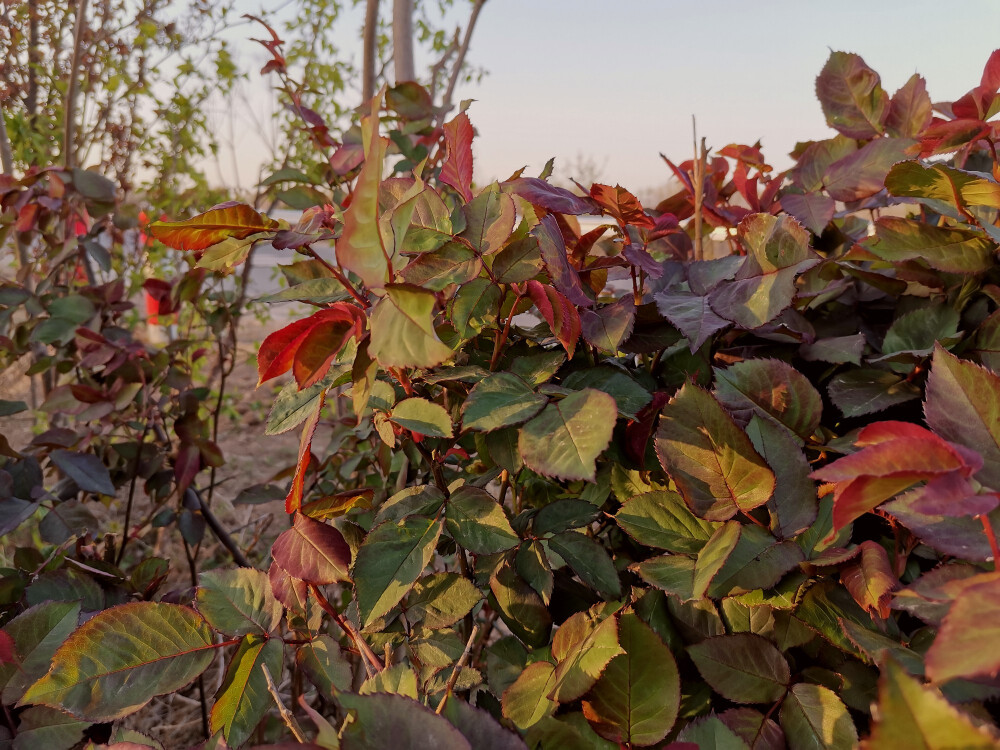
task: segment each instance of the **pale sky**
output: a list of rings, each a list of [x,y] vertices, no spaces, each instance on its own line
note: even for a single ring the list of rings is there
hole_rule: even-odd
[[[602,180],[642,192],[666,182],[670,174],[659,152],[678,162],[691,156],[691,114],[710,148],[762,140],[765,155],[779,170],[791,164],[786,155],[798,141],[830,137],[814,92],[814,81],[832,49],[859,53],[882,77],[882,84],[891,94],[916,71],[925,76],[932,101],[951,101],[978,83],[988,55],[1000,45],[1000,2],[996,0],[904,0],[817,2],[813,0],[711,0],[488,0],[480,15],[467,60],[488,73],[479,84],[461,87],[456,98],[476,98],[468,113],[479,134],[474,148],[477,183],[504,178],[523,165],[536,175],[549,157],[556,156],[557,176],[569,177],[578,155],[597,164]],[[357,39],[357,11],[344,19],[345,47]],[[251,74],[249,85],[267,89],[268,83]]]

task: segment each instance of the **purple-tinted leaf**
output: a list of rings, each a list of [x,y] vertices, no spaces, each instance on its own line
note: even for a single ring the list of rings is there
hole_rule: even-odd
[[[50,455],[52,462],[69,478],[74,482],[81,491],[113,496],[116,491],[111,479],[108,469],[98,457],[94,455],[59,449],[54,451]]]
[[[903,138],[917,138],[926,126],[930,124],[933,115],[932,104],[927,92],[925,79],[918,74],[913,74],[909,80],[892,96],[889,112],[885,122],[887,132],[891,135]]]
[[[821,397],[806,377],[786,362],[772,359],[749,359],[734,364],[724,369],[714,368],[716,383],[715,395],[724,406],[734,413],[748,410],[784,426],[804,440],[808,438],[818,429],[823,407]]]
[[[765,214],[751,214],[739,224],[740,239],[750,250],[733,281],[722,283],[710,292],[711,305],[716,314],[747,329],[753,329],[771,321],[792,304],[795,293],[795,279],[821,261],[809,247],[809,233],[789,216],[778,218]]]
[[[818,509],[815,484],[809,477],[810,468],[805,456],[791,435],[775,423],[755,415],[747,427],[747,433],[757,451],[765,460],[775,474],[776,484],[773,495],[768,501],[767,506],[771,516],[771,527],[780,537],[791,538],[807,528],[816,520]]]
[[[970,561],[986,561],[992,559],[993,554],[980,521],[968,516],[954,517],[923,514],[913,508],[913,496],[908,493],[883,505],[882,509],[913,533],[916,537],[929,546],[943,554]],[[996,535],[1000,536],[1000,512],[994,510],[987,517]]]
[[[708,297],[685,291],[665,291],[654,295],[658,310],[689,340],[689,348],[692,353],[698,350],[711,335],[731,325],[730,321],[719,316],[712,310]]]
[[[505,183],[512,192],[534,205],[556,213],[575,215],[597,213],[597,207],[589,197],[578,196],[566,189],[552,185],[545,181],[537,178],[520,177]]]
[[[613,354],[617,353],[619,347],[632,333],[636,316],[634,300],[631,295],[626,295],[614,303],[598,308],[580,311],[580,317],[582,334],[585,340],[602,351]]]
[[[919,513],[930,516],[936,515],[953,517],[982,515],[990,512],[1000,505],[1000,494],[994,493],[979,494],[969,479],[960,472],[952,472],[931,480],[925,485],[912,490],[908,496],[912,503],[910,508]]]
[[[781,197],[782,208],[815,234],[820,235],[833,217],[835,210],[835,203],[834,198],[815,192],[805,194],[787,193]]]
[[[415,700],[404,696],[381,693],[369,695],[359,695],[345,692],[338,695],[337,701],[355,717],[353,721],[346,724],[341,734],[340,743],[341,750],[385,750],[389,748],[434,748],[438,750],[472,750],[472,746],[462,733],[445,719]]]
[[[688,647],[687,652],[703,677],[716,692],[729,700],[739,703],[772,703],[783,696],[790,680],[789,666],[784,657],[771,642],[758,635],[744,633],[714,637]]]
[[[650,277],[656,279],[660,278],[663,273],[663,269],[662,264],[654,259],[639,243],[631,242],[626,245],[621,255],[633,266],[643,271]]]
[[[906,151],[915,141],[899,138],[881,138],[872,141],[856,151],[831,164],[824,176],[824,185],[831,198],[837,200],[847,202],[860,200],[875,194],[883,189],[886,176],[893,164],[906,158]]]
[[[890,103],[888,94],[881,88],[879,75],[867,65],[861,57],[853,53],[833,52],[816,80],[816,92],[829,125],[850,138],[865,139],[874,137],[882,133],[884,122],[889,112]]]
[[[554,216],[548,214],[532,229],[532,235],[536,237],[543,262],[553,284],[571,303],[585,307],[593,307],[594,301],[585,291],[577,271],[570,265],[564,240]]]
[[[719,720],[745,741],[751,750],[784,750],[786,747],[784,734],[776,722],[753,709],[747,708],[733,708],[718,715]]]
[[[927,422],[941,437],[977,452],[983,457],[983,467],[975,475],[980,482],[993,489],[1000,489],[1000,376],[972,362],[959,359],[939,346],[935,348],[930,376],[927,383],[924,409]]]
[[[296,512],[293,522],[293,527],[282,533],[275,541],[271,550],[275,563],[291,576],[313,584],[320,585],[349,580],[348,571],[351,561],[350,549],[339,531],[331,526]]]

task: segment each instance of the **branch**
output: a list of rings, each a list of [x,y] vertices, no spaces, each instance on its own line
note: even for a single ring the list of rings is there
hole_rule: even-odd
[[[412,17],[414,0],[394,0],[393,5],[392,30],[395,83],[399,84],[405,81],[415,80],[413,44],[413,24]]]
[[[472,10],[462,43],[458,53],[452,73],[443,99],[440,116],[443,118],[452,107],[452,100],[454,92],[471,40],[472,34],[480,12],[486,0],[475,0],[475,4]]]
[[[267,684],[267,688],[277,706],[279,713],[298,743],[304,744],[307,742],[305,736],[291,712],[282,702],[277,688],[266,664],[262,663],[261,668],[264,674]]]

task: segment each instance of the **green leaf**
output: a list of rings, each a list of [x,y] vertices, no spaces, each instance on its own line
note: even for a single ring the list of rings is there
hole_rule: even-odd
[[[209,724],[212,734],[221,731],[227,743],[233,747],[238,747],[247,742],[257,725],[273,703],[261,665],[266,665],[275,681],[280,681],[283,645],[280,639],[263,639],[255,634],[244,637],[230,661],[210,713]]]
[[[674,725],[678,713],[681,689],[677,665],[669,649],[652,630],[633,613],[625,613],[619,617],[618,638],[624,653],[614,658],[607,666],[583,703],[584,714],[599,734],[612,742],[632,746],[648,746],[660,742]]]
[[[100,612],[74,632],[56,652],[49,672],[40,680],[31,686],[21,700],[21,704],[39,704],[63,709],[79,717],[98,722],[113,721],[136,711],[157,695],[169,693],[184,687],[204,671],[213,660],[215,644],[207,623],[194,610],[179,605],[149,602],[135,602],[114,607]]]
[[[423,577],[417,581],[407,598],[406,611],[407,621],[413,624],[419,623],[425,628],[431,630],[449,627],[469,613],[475,605],[482,600],[482,594],[469,580],[456,573],[437,573]]]
[[[564,379],[562,385],[570,390],[581,390],[585,388],[592,388],[614,397],[620,415],[629,419],[636,419],[638,412],[652,400],[652,395],[625,372],[609,366],[602,366],[574,371]]]
[[[540,474],[567,480],[581,479],[594,482],[596,473],[596,459],[609,444],[617,417],[617,405],[612,397],[591,388],[570,395],[545,407],[541,413],[521,428],[518,445],[519,453],[527,466]]]
[[[698,748],[711,748],[715,750],[750,750],[750,746],[738,735],[728,727],[716,716],[716,715],[712,714],[707,717],[703,717],[687,724],[678,736],[678,742],[694,744]]]
[[[448,500],[445,512],[445,518],[448,531],[461,546],[476,554],[493,554],[510,549],[521,542],[511,527],[502,506],[486,491],[476,487],[466,485],[456,490]]]
[[[387,521],[373,528],[358,551],[353,570],[359,611],[363,625],[389,612],[410,589],[432,558],[442,525],[438,519],[410,516],[398,522]]]
[[[548,697],[562,703],[570,702],[581,697],[594,685],[609,662],[618,655],[625,653],[618,641],[618,627],[616,617],[610,616],[598,621],[587,612],[578,612],[565,621],[560,627],[553,641],[553,654],[558,661],[553,678],[553,684]]]
[[[374,526],[386,521],[398,521],[410,515],[427,516],[436,516],[444,503],[445,497],[438,488],[432,485],[416,485],[402,490],[382,503],[375,518]]]
[[[789,433],[774,423],[755,415],[745,429],[755,448],[775,474],[776,482],[774,493],[767,504],[771,517],[771,529],[781,537],[792,538],[809,527],[816,520],[818,506],[815,482],[809,477],[810,466],[803,452]]]
[[[709,596],[716,598],[730,594],[759,589],[771,589],[788,572],[797,567],[804,557],[800,547],[790,540],[779,542],[763,528],[748,524],[742,527],[738,542],[713,580],[708,590]]]
[[[941,163],[926,165],[916,161],[906,161],[895,165],[885,179],[886,188],[892,195],[936,201],[956,209],[962,206],[979,206],[1000,208],[1000,185],[978,174],[960,170]]]
[[[462,700],[448,699],[445,704],[442,714],[461,732],[475,750],[527,750],[525,743],[517,734],[501,726],[489,713]]]
[[[18,718],[17,735],[11,744],[5,746],[17,750],[36,750],[41,747],[50,750],[70,750],[78,745],[91,722],[82,721],[62,711],[44,706],[36,706],[26,709]]]
[[[920,397],[921,393],[919,387],[908,381],[902,376],[889,371],[866,368],[849,370],[832,378],[827,389],[831,400],[846,417],[856,417],[877,412]]]
[[[400,426],[413,432],[431,437],[450,438],[453,434],[451,420],[447,411],[440,405],[422,398],[412,397],[403,400],[395,405],[389,415],[389,419]]]
[[[512,197],[501,191],[498,183],[494,182],[482,191],[470,202],[462,208],[466,218],[466,227],[461,236],[469,241],[474,249],[481,255],[487,255],[496,251],[505,243],[512,233],[516,216],[516,210]]]
[[[50,455],[52,462],[69,478],[74,482],[81,491],[113,496],[116,492],[114,485],[111,480],[108,469],[98,457],[94,455],[59,449],[53,451]]]
[[[885,666],[880,677],[877,717],[870,736],[862,746],[867,750],[944,750],[954,748],[966,750],[985,750],[997,747],[997,740],[984,729],[977,727],[971,718],[951,705],[938,690],[922,685],[918,680],[906,674],[902,668],[890,660]]]
[[[539,594],[546,605],[550,604],[550,600],[554,585],[554,576],[541,542],[536,539],[522,542],[515,556],[515,567],[518,574]]]
[[[503,715],[521,730],[526,730],[548,716],[552,716],[559,704],[548,697],[554,685],[555,677],[555,667],[547,661],[538,661],[527,666],[513,684],[504,691],[502,698]]]
[[[283,387],[276,398],[269,413],[265,430],[265,435],[281,434],[294,428],[316,411],[319,400],[336,379],[346,370],[335,365],[321,382],[300,390],[296,383],[292,382]]]
[[[821,261],[809,247],[810,233],[789,216],[777,217],[766,214],[750,214],[739,224],[739,235],[749,252],[732,281],[722,282],[709,293],[711,306],[716,314],[746,329],[753,329],[770,322],[791,305],[796,291],[795,278]]]
[[[377,360],[382,367],[434,367],[450,357],[453,351],[438,338],[433,325],[433,314],[436,298],[433,292],[405,284],[387,284],[385,287],[387,294],[375,307],[370,317],[371,337],[368,353]]]
[[[920,308],[899,316],[890,327],[883,340],[882,353],[886,355],[902,352],[913,352],[919,355],[929,354],[938,340],[957,338],[960,319],[959,315],[953,308],[943,305]],[[905,371],[910,371],[913,367],[904,365]]]
[[[390,747],[402,750],[409,748],[434,748],[438,750],[472,750],[470,743],[445,719],[411,698],[389,694],[357,695],[343,692],[337,699],[345,711],[354,718],[345,724],[341,732],[340,750],[385,750]]]
[[[664,409],[655,438],[655,446],[661,465],[673,479],[688,505],[696,515],[711,521],[726,521],[740,510],[746,511],[762,505],[770,499],[775,486],[775,475],[755,450],[749,438],[734,422],[712,395],[688,381]]]
[[[507,372],[499,372],[488,376],[475,385],[462,405],[463,428],[489,432],[505,426],[519,424],[536,415],[546,403],[545,397],[537,394],[518,376]]]
[[[26,402],[22,401],[13,401],[0,399],[0,417],[5,417],[20,413],[25,411],[29,408]]]
[[[639,574],[642,579],[651,585],[668,593],[684,601],[694,600],[694,577],[696,561],[688,557],[676,554],[668,554],[646,560],[640,563],[635,564],[632,569]]]
[[[539,510],[534,520],[534,530],[536,535],[542,536],[582,527],[590,524],[598,518],[600,511],[595,505],[585,500],[571,499],[559,499],[549,503]]]
[[[257,301],[265,303],[273,303],[289,301],[299,301],[320,304],[326,304],[345,300],[351,297],[341,282],[334,278],[318,278],[308,280],[291,286],[278,292],[260,297]]]
[[[471,249],[457,242],[449,242],[438,249],[419,255],[402,270],[401,274],[404,282],[435,291],[441,291],[452,284],[465,284],[476,278],[482,270],[482,262]]]
[[[621,584],[618,574],[608,553],[602,545],[584,534],[573,531],[566,531],[553,535],[548,541],[550,548],[562,557],[577,576],[586,584],[608,599],[614,599],[621,596]]]
[[[289,575],[312,584],[321,585],[349,580],[348,571],[351,560],[351,551],[340,532],[334,527],[297,512],[293,520],[293,527],[280,534],[273,544],[271,552],[275,563]]]
[[[823,409],[822,398],[806,377],[794,368],[783,361],[770,359],[747,359],[723,369],[714,368],[716,384],[716,398],[732,412],[748,409],[761,416],[775,421],[803,439],[808,439],[818,428]]]
[[[48,601],[29,608],[7,623],[0,638],[5,634],[12,642],[12,652],[8,659],[0,660],[0,682],[3,704],[14,705],[23,695],[29,686],[41,678],[48,670],[57,649],[77,627],[81,606],[79,602]]]
[[[791,746],[805,750],[851,750],[857,746],[858,739],[857,730],[847,709],[834,692],[822,686],[804,683],[800,683],[792,686],[780,709],[780,724]]]
[[[197,608],[214,629],[236,638],[248,634],[268,635],[279,626],[282,615],[282,605],[274,598],[267,573],[261,570],[246,568],[237,568],[228,570],[212,570],[201,574],[197,594]]]
[[[505,284],[520,283],[535,278],[540,272],[543,266],[537,239],[533,236],[528,235],[512,242],[499,251],[492,259],[492,273],[497,282]]]
[[[816,92],[829,125],[850,138],[867,139],[880,135],[883,131],[883,124],[889,113],[890,104],[889,95],[881,88],[879,75],[867,65],[859,55],[835,51],[830,56],[816,80]]]
[[[701,599],[715,576],[722,568],[728,558],[735,548],[740,538],[742,527],[738,521],[729,521],[718,527],[713,535],[699,552],[695,563],[692,595],[693,599]]]
[[[383,693],[401,695],[414,699],[418,698],[417,675],[410,666],[400,663],[387,668],[366,679],[358,692],[362,695],[369,695],[377,693]]]
[[[934,351],[931,370],[926,387],[925,415],[928,425],[942,438],[966,447],[980,454],[984,462],[983,468],[974,476],[988,487],[1000,489],[1000,375],[968,361],[959,359],[939,346]]]
[[[697,554],[712,535],[717,525],[699,518],[690,511],[679,494],[669,491],[655,491],[635,496],[625,502],[616,516],[617,524],[640,544],[683,554]]]
[[[979,231],[957,227],[937,226],[916,220],[897,217],[881,217],[876,224],[877,241],[868,243],[866,247],[873,253],[886,261],[899,262],[910,260],[922,260],[936,270],[952,273],[969,274],[986,271],[993,266],[995,245]]]
[[[452,321],[458,334],[463,340],[474,337],[486,326],[495,323],[501,301],[502,293],[499,287],[488,279],[475,279],[459,287],[451,308]]]
[[[718,693],[727,699],[739,703],[773,703],[783,696],[790,680],[789,666],[783,655],[766,638],[748,633],[713,637],[688,647],[688,653],[706,682]]]
[[[501,617],[512,633],[530,647],[540,647],[547,643],[552,624],[551,614],[536,591],[519,575],[509,561],[505,559],[491,576],[490,587]]]
[[[307,643],[298,647],[295,658],[297,663],[325,698],[333,697],[335,691],[351,691],[353,682],[353,668],[335,640],[329,635],[322,634]]]
[[[335,246],[337,265],[354,273],[370,288],[381,288],[388,279],[388,266],[393,249],[390,243],[387,248],[380,231],[378,197],[388,139],[379,135],[378,105],[374,101],[371,114],[362,118],[362,137],[365,154],[365,161],[355,184],[351,202],[344,214],[342,233]]]

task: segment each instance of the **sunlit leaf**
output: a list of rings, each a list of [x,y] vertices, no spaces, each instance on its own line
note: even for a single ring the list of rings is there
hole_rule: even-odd
[[[467,115],[463,111],[444,125],[446,155],[442,166],[440,178],[442,182],[451,186],[460,194],[467,203],[473,200],[471,189],[473,169],[472,141],[474,137],[474,129]]]
[[[566,479],[582,479],[594,481],[597,458],[609,444],[617,417],[617,407],[613,398],[595,389],[586,389],[567,396],[546,406],[541,413],[521,428],[518,445],[519,453],[528,467],[541,474]]]
[[[204,671],[214,658],[214,641],[208,625],[194,610],[179,605],[149,602],[135,602],[114,607],[100,612],[73,633],[54,654],[50,671],[41,679],[30,687],[20,701],[24,704],[38,704],[64,709],[76,716],[93,721],[113,721],[136,711],[157,695],[173,692],[188,684]]]
[[[816,81],[816,93],[829,125],[850,138],[867,139],[881,134],[890,108],[889,95],[882,89],[879,75],[867,65],[857,54],[833,51]]]
[[[370,317],[371,335],[368,353],[384,367],[434,367],[450,357],[453,351],[439,339],[433,325],[433,313],[436,300],[434,292],[403,284],[391,284],[385,286],[387,294],[375,307]]]
[[[180,250],[202,250],[230,238],[241,240],[249,237],[254,234],[275,231],[279,226],[278,222],[259,213],[246,204],[225,204],[183,221],[169,222],[157,221],[150,224],[149,231],[152,236],[170,247]]]
[[[821,396],[803,374],[783,361],[771,359],[748,359],[723,369],[715,368],[716,395],[720,402],[732,412],[749,409],[784,426],[803,439],[810,437],[819,425],[823,406]]]
[[[247,741],[262,718],[273,703],[262,668],[265,664],[275,680],[280,679],[283,647],[280,639],[262,639],[258,636],[246,636],[231,659],[209,716],[210,731],[214,733],[220,731],[231,747],[239,747]]]
[[[448,532],[461,546],[476,554],[492,554],[504,551],[517,545],[521,541],[512,529],[502,506],[487,491],[471,486],[463,486],[453,492],[447,502],[445,516]]]
[[[740,510],[749,510],[765,503],[770,498],[775,486],[774,474],[754,449],[749,437],[738,428],[714,397],[691,383],[686,383],[663,410],[655,440],[656,451],[662,466],[674,480],[689,507],[699,516],[707,520],[728,520]]]
[[[788,740],[793,747],[814,750],[851,750],[857,746],[858,739],[857,730],[847,709],[834,692],[819,685],[800,683],[792,686],[781,707],[780,722]]]
[[[268,635],[279,625],[282,614],[282,605],[274,598],[266,572],[248,568],[207,571],[201,574],[197,594],[198,610],[214,628],[235,637],[251,634]]]

